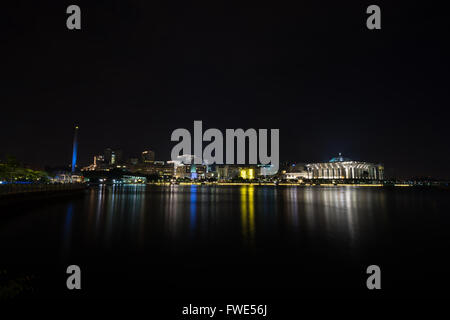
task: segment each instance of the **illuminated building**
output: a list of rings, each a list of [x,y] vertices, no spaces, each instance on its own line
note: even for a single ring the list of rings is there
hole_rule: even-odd
[[[198,179],[202,179],[206,177],[206,167],[205,165],[185,164],[180,164],[176,166],[175,171],[175,177],[178,178],[188,178],[194,180]]]
[[[120,164],[122,156],[122,151],[120,150],[112,150],[111,148],[107,148],[104,152],[104,160],[105,164],[115,165],[116,164]]]
[[[132,165],[130,166],[129,171],[135,173],[140,173],[148,175],[156,175],[162,177],[172,177],[174,174],[174,164],[170,162],[165,163],[164,161],[155,161],[152,163],[147,163]]]
[[[82,171],[109,171],[113,169],[118,168],[126,169],[128,164],[122,161],[122,150],[113,150],[110,148],[106,148],[103,155],[95,155],[94,158],[93,164],[83,168]]]
[[[281,172],[283,178],[289,180],[300,180],[307,179],[308,177],[308,173],[306,165],[301,163],[290,163],[284,167]]]
[[[191,170],[190,165],[186,165],[182,164],[181,165],[177,165],[175,169],[175,177],[183,179],[184,178],[191,178]]]
[[[236,165],[219,165],[217,168],[218,179],[221,180],[229,180],[237,178],[240,176],[240,171],[238,166]]]
[[[100,165],[105,163],[105,159],[103,155],[98,155],[94,156],[94,166],[96,167]]]
[[[253,168],[240,168],[240,177],[243,179],[255,179],[255,169]]]
[[[329,162],[319,163],[311,163],[306,165],[308,178],[311,179],[345,179],[368,180],[384,180],[384,167],[380,164],[376,164],[359,161],[354,161],[343,157],[340,153],[339,156],[331,159]]]
[[[277,173],[275,166],[271,164],[268,164],[264,165],[260,164],[259,166],[258,164],[259,174],[259,175],[264,176],[262,177],[266,178],[269,176],[275,175]]]
[[[217,174],[217,178],[222,181],[225,181],[239,178],[244,179],[256,179],[260,172],[261,168],[255,165],[245,165],[247,166],[232,164],[225,165],[217,165],[216,168]]]
[[[109,168],[109,165],[106,164],[105,157],[102,155],[95,155],[94,158],[93,164],[90,165],[81,169],[81,171],[96,171],[105,170]]]
[[[124,175],[121,180],[121,183],[126,184],[133,184],[142,183],[146,183],[146,177],[137,176],[125,175]]]
[[[173,165],[175,174],[174,174],[176,178],[188,178],[193,180],[200,179],[204,179],[208,176],[206,175],[207,171],[207,165],[203,164],[194,164],[199,158],[193,155],[187,154],[182,154],[184,155],[178,156],[176,160],[167,161]]]
[[[217,167],[219,167],[215,164],[211,164],[213,165],[206,165],[206,169],[205,178],[210,179],[214,179],[218,177]]]
[[[150,150],[147,150],[142,152],[142,162],[145,163],[150,163],[155,161],[155,152]]]
[[[70,174],[62,172],[58,172],[60,173],[55,174],[55,176],[50,179],[52,183],[60,183],[64,184],[69,183],[83,183],[84,181],[84,177],[80,175],[74,174]]]

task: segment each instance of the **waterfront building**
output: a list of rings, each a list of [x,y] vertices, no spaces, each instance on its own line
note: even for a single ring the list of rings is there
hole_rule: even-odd
[[[133,165],[130,166],[129,171],[134,173],[138,173],[148,175],[156,175],[162,177],[170,177],[174,176],[174,162],[155,161],[152,163],[144,163]]]
[[[229,180],[233,179],[238,178],[240,174],[239,168],[237,165],[233,165],[227,164],[229,165],[220,165],[217,167],[218,179],[221,180]]]
[[[168,160],[167,162],[161,161],[155,161],[154,164],[155,167],[159,176],[173,177],[174,175],[174,164],[169,162]]]
[[[278,172],[276,171],[275,170],[275,166],[271,164],[267,164],[265,165],[259,164],[258,167],[257,174],[261,176],[263,178],[267,178],[273,176]]]
[[[207,179],[216,179],[218,176],[217,168],[218,168],[217,164],[213,164],[211,165],[207,165],[205,166],[206,170],[205,177]]]
[[[281,175],[283,179],[290,180],[300,180],[307,179],[308,177],[308,170],[306,165],[302,163],[290,163],[284,167],[281,172]]]
[[[198,159],[195,155],[188,154],[184,154],[176,158],[178,159],[174,160],[168,161],[168,163],[172,163],[174,167],[174,176],[177,178],[188,178],[193,180],[198,179],[202,179],[206,178],[207,169],[207,165],[203,164],[199,165],[200,164],[195,164],[195,160]]]
[[[121,183],[126,184],[136,184],[141,183],[145,184],[147,180],[146,181],[146,177],[138,176],[125,175],[120,179]]]
[[[256,179],[260,173],[261,167],[254,165],[246,165],[227,164],[223,165],[217,165],[217,178],[222,181],[225,181],[239,178],[246,179]]]
[[[175,177],[180,179],[189,178],[190,180],[191,174],[191,170],[190,165],[186,165],[182,164],[181,165],[177,165],[175,169]]]
[[[190,164],[181,164],[176,166],[175,173],[175,177],[180,179],[187,178],[193,180],[201,179],[205,179],[206,177],[206,165]]]
[[[68,183],[83,183],[85,178],[81,175],[74,174],[67,172],[58,172],[49,180],[53,183],[65,184]]]
[[[243,179],[249,179],[251,180],[256,178],[256,170],[253,168],[240,168],[239,171],[240,177]]]
[[[317,163],[312,163],[306,164],[308,179],[341,179],[364,180],[384,180],[384,169],[383,165],[360,161],[356,161],[346,158],[345,159],[340,153],[339,156],[331,159],[329,162]]]

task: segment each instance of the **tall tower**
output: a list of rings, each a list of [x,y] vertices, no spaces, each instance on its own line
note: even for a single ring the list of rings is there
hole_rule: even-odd
[[[78,131],[79,127],[75,125],[75,129],[73,143],[73,149],[72,162],[72,166],[71,170],[73,174],[74,173],[76,169],[77,156],[78,142]]]

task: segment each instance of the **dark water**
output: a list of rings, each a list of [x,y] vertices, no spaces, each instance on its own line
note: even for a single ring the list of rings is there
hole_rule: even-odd
[[[208,186],[105,186],[88,190],[84,196],[63,200],[0,208],[14,216],[0,222],[0,268],[11,279],[21,283],[24,289],[18,297],[153,297],[164,299],[236,299],[241,298],[268,299],[308,297],[425,297],[446,295],[449,250],[450,200],[448,191],[434,189],[338,187]],[[66,269],[69,264],[78,264],[82,271],[82,290],[75,293],[65,288]],[[372,264],[380,265],[382,274],[382,290],[377,292],[366,290],[366,267]]]

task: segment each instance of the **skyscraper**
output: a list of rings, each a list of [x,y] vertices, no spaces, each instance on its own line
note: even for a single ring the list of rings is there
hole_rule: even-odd
[[[142,152],[142,162],[145,163],[151,163],[155,161],[155,152],[150,150],[147,150]]]
[[[111,148],[107,148],[104,152],[104,160],[106,164],[115,165],[119,164],[121,162],[122,158],[122,150],[112,150]]]

